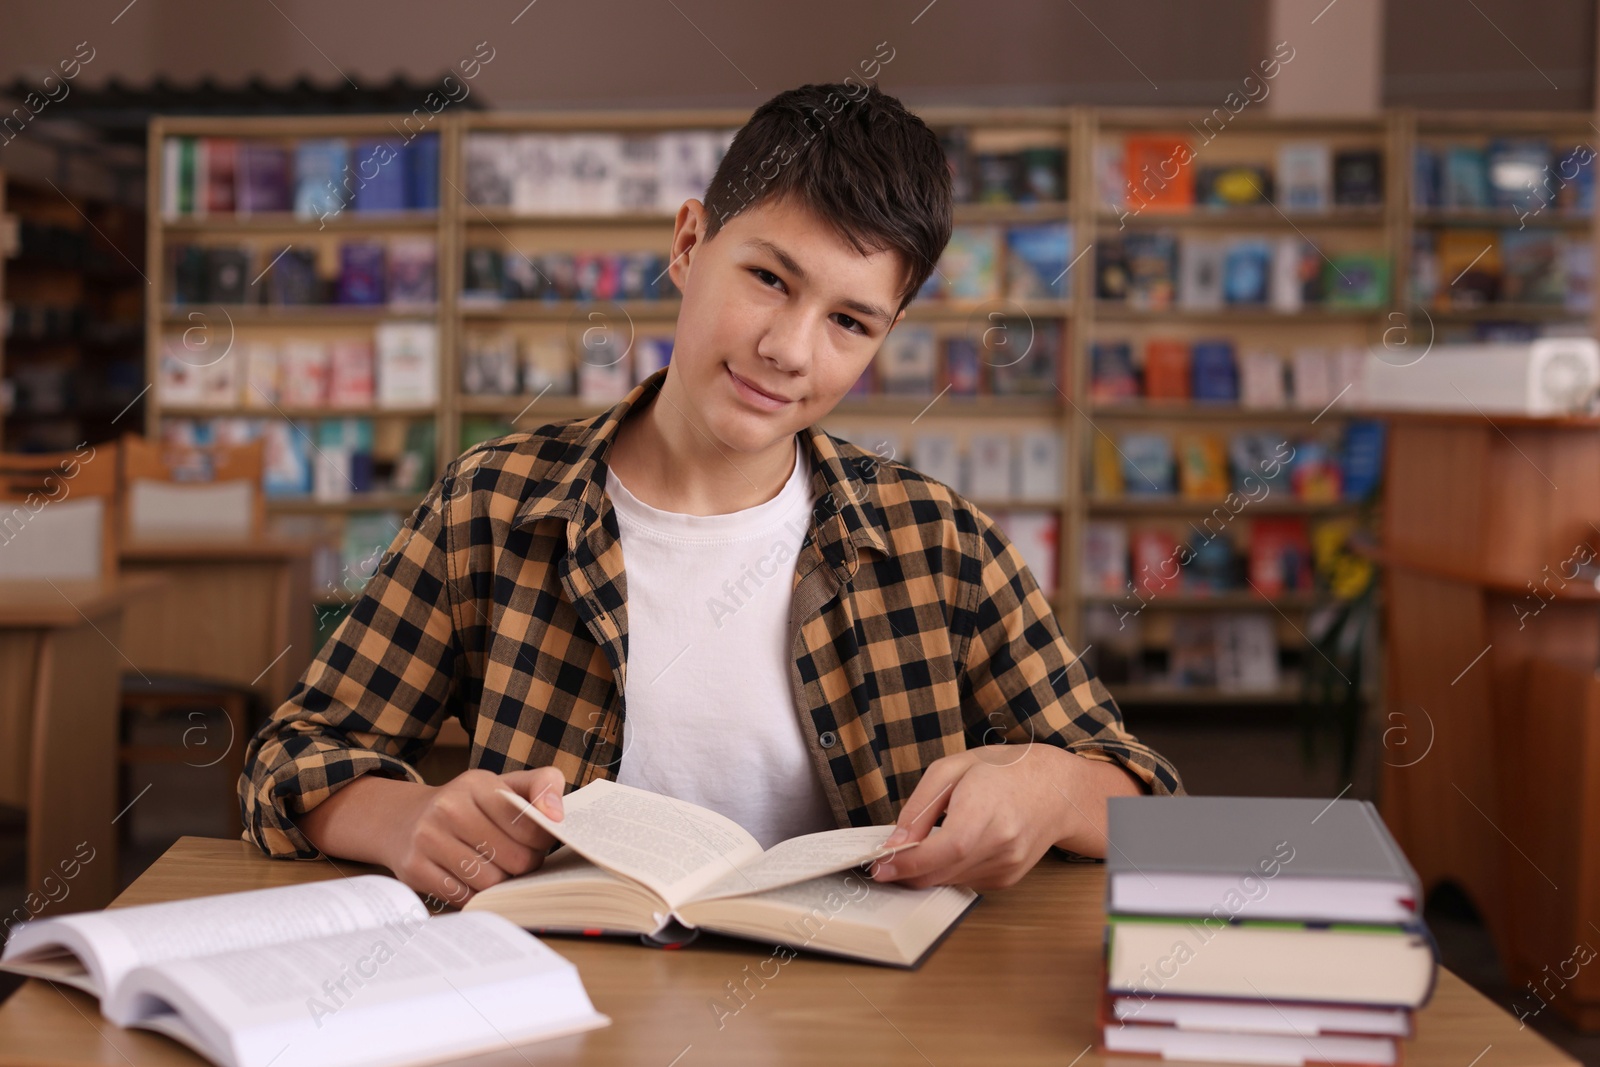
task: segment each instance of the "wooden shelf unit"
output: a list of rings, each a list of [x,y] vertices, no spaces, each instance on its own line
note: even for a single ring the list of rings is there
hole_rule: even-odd
[[[1412,232],[1419,226],[1495,226],[1511,217],[1497,212],[1417,211],[1412,202],[1412,151],[1419,137],[1481,136],[1484,130],[1581,139],[1589,114],[1443,114],[1396,109],[1366,118],[1279,119],[1245,111],[1197,152],[1196,163],[1273,162],[1283,140],[1320,138],[1336,148],[1363,144],[1381,150],[1384,162],[1384,203],[1373,207],[1333,207],[1325,212],[1284,211],[1275,206],[1125,216],[1097,202],[1097,146],[1133,133],[1175,133],[1195,139],[1204,113],[1171,109],[1047,108],[929,108],[920,113],[936,128],[1043,129],[1057,132],[1068,151],[1067,199],[1056,204],[957,204],[956,223],[1001,225],[1058,220],[1072,225],[1074,255],[1120,230],[1170,229],[1177,232],[1295,234],[1342,249],[1362,241],[1389,256],[1391,292],[1381,308],[1314,308],[1287,315],[1267,309],[1143,312],[1095,300],[1094,251],[1073,262],[1064,300],[1009,302],[1033,317],[1059,322],[1063,331],[1063,396],[1018,398],[898,397],[847,398],[826,423],[862,423],[906,433],[938,423],[962,434],[987,424],[1031,422],[1058,430],[1064,443],[1056,604],[1063,628],[1081,646],[1085,609],[1097,601],[1079,588],[1084,525],[1091,517],[1170,518],[1206,513],[1210,506],[1178,501],[1100,501],[1091,494],[1089,458],[1094,435],[1137,424],[1192,428],[1282,429],[1287,435],[1320,431],[1363,413],[1337,402],[1330,410],[1255,410],[1231,405],[1089,404],[1089,346],[1097,337],[1219,336],[1285,350],[1294,344],[1376,343],[1396,313],[1408,312]],[[329,221],[328,231],[366,236],[388,233],[437,233],[439,301],[423,315],[439,326],[439,404],[433,417],[439,467],[459,452],[464,428],[498,423],[526,428],[554,419],[591,415],[607,406],[567,396],[469,396],[460,387],[461,352],[468,331],[549,331],[595,304],[533,301],[486,302],[462,297],[462,260],[468,244],[489,243],[528,251],[593,239],[593,248],[667,247],[673,218],[666,212],[528,215],[467,200],[465,140],[475,133],[652,131],[738,127],[748,113],[724,110],[441,113],[431,127],[441,138],[439,209],[428,215],[365,216],[347,213]],[[159,212],[161,141],[168,134],[282,138],[378,134],[396,130],[387,115],[354,118],[160,119],[151,124],[150,294],[147,343],[153,381],[162,332],[176,327],[188,310],[168,307],[163,250],[169,242],[213,236],[262,241],[313,231],[318,224],[283,215],[245,219],[163,220]],[[239,328],[333,329],[389,317],[388,309],[230,309]],[[917,301],[906,317],[952,332],[985,304]],[[1545,307],[1490,307],[1429,312],[1442,325],[1456,319],[1524,319],[1543,322],[1564,317]],[[678,300],[609,302],[650,330],[668,332],[676,320]],[[340,513],[361,508],[405,504],[405,498],[381,493],[342,503],[275,501],[274,512]],[[1332,515],[1353,509],[1274,500],[1254,513]],[[154,394],[147,400],[147,429],[157,434],[163,418],[209,414],[165,407]],[[1567,230],[1594,229],[1593,217],[1547,214],[1538,224]],[[1130,704],[1154,694],[1171,703],[1165,687],[1127,686],[1118,692]],[[372,411],[373,418],[403,417],[398,413]]]

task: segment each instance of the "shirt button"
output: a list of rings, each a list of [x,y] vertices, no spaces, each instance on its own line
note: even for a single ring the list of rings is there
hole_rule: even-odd
[[[834,747],[838,740],[836,734],[832,731],[825,731],[818,737],[821,747],[826,749]]]

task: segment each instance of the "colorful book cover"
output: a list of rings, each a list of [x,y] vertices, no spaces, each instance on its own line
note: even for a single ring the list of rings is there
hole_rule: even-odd
[[[205,253],[206,269],[206,297],[208,303],[233,305],[246,303],[249,290],[249,253],[246,248],[217,246],[208,248]]]
[[[1339,501],[1342,495],[1341,472],[1336,454],[1327,444],[1316,440],[1305,440],[1297,445],[1290,475],[1295,498],[1308,503],[1333,503]]]
[[[1127,302],[1130,307],[1146,310],[1166,310],[1173,306],[1176,286],[1177,242],[1175,235],[1165,233],[1130,233],[1122,240],[1127,262]]]
[[[317,275],[317,257],[314,248],[288,248],[272,263],[266,280],[268,301],[274,305],[293,306],[322,303],[322,287]]]
[[[404,210],[407,206],[407,183],[405,155],[402,147],[383,140],[362,140],[356,142],[350,162],[350,183],[353,187],[353,209],[358,212],[391,212]]]
[[[282,372],[280,386],[281,403],[290,407],[321,407],[326,405],[331,368],[331,356],[326,343],[297,337],[285,342],[282,352]]]
[[[1543,203],[1542,191],[1551,162],[1551,149],[1548,141],[1532,138],[1495,138],[1489,144],[1486,156],[1491,206],[1522,212],[1538,211]]]
[[[404,207],[415,210],[436,210],[439,204],[439,181],[440,139],[436,133],[424,133],[414,138],[403,147],[402,151],[405,173]]]
[[[288,151],[281,145],[260,141],[241,141],[237,155],[236,192],[236,208],[239,214],[288,212],[293,205],[291,167]]]
[[[1419,211],[1437,210],[1444,203],[1443,177],[1443,161],[1440,151],[1433,146],[1419,143],[1414,147],[1413,162],[1413,207]]]
[[[347,241],[339,247],[340,271],[337,286],[337,303],[351,305],[378,305],[384,303],[386,294],[385,275],[386,247],[381,241]]]
[[[1541,304],[1561,306],[1565,301],[1567,288],[1561,235],[1555,231],[1531,229],[1523,230],[1509,229],[1501,233],[1500,244],[1503,268],[1502,301],[1517,304]]]
[[[1373,497],[1380,484],[1383,471],[1386,426],[1382,421],[1361,419],[1347,423],[1341,445],[1342,491],[1345,501],[1362,502]]]
[[[1472,145],[1454,144],[1445,147],[1442,178],[1442,207],[1449,209],[1479,210],[1490,207],[1491,199],[1486,156],[1482,149]]]
[[[931,327],[914,324],[900,323],[885,336],[875,359],[882,390],[885,395],[933,396],[936,391],[935,384],[937,374],[937,339]]]
[[[1263,306],[1270,300],[1270,286],[1273,270],[1273,252],[1271,242],[1258,238],[1231,239],[1226,246],[1223,265],[1222,292],[1224,302],[1231,306]]]
[[[375,331],[378,406],[386,408],[430,407],[437,403],[438,353],[438,329],[433,322],[380,322]]]
[[[267,419],[262,428],[264,459],[263,485],[266,495],[277,497],[308,495],[311,490],[311,457],[310,440],[307,427],[281,419]]]
[[[1062,340],[1059,323],[1042,321],[1006,320],[1003,335],[1007,343],[1002,347],[994,347],[988,355],[991,390],[996,396],[1058,396],[1060,387]],[[1031,325],[1031,344],[1028,334]]]
[[[1220,500],[1228,493],[1229,487],[1226,447],[1220,438],[1212,434],[1186,432],[1178,435],[1176,443],[1180,491],[1184,499],[1199,501]]]
[[[944,367],[945,381],[951,396],[976,396],[984,389],[982,355],[975,340],[965,336],[951,336],[944,341]]]
[[[1095,244],[1095,281],[1096,299],[1121,304],[1129,299],[1129,269],[1126,246],[1120,238],[1109,237]]]
[[[998,229],[991,226],[956,226],[940,260],[938,272],[947,279],[945,295],[953,299],[983,300],[997,296],[999,292],[998,266],[1000,238]]]
[[[1062,299],[1067,291],[1067,270],[1071,255],[1071,226],[1063,223],[1011,227],[1006,232],[1007,254],[1007,294],[1014,299]]]
[[[1266,204],[1274,200],[1274,185],[1272,173],[1265,166],[1250,164],[1228,164],[1224,165],[1197,167],[1195,175],[1195,198],[1197,203],[1213,209],[1224,209]]]
[[[1498,232],[1491,230],[1446,228],[1440,231],[1437,238],[1438,266],[1441,282],[1441,299],[1447,302],[1445,307],[1477,307],[1499,300],[1503,275]]]
[[[1092,437],[1093,488],[1095,496],[1100,499],[1114,500],[1125,496],[1122,460],[1116,441],[1101,432]]]
[[[1294,141],[1281,143],[1278,150],[1277,170],[1278,203],[1285,211],[1318,212],[1327,210],[1331,202],[1331,152],[1328,143],[1320,141]]]
[[[1122,402],[1138,398],[1141,392],[1139,376],[1133,357],[1131,343],[1125,340],[1098,340],[1091,342],[1090,353],[1091,367],[1090,400],[1097,404]]]
[[[1389,261],[1383,253],[1334,253],[1324,264],[1323,284],[1326,292],[1326,304],[1331,307],[1364,308],[1378,308],[1387,301],[1389,293]]]
[[[1175,463],[1171,439],[1165,433],[1137,431],[1125,433],[1121,438],[1122,478],[1125,493],[1130,497],[1170,496],[1176,492]]]
[[[350,191],[346,186],[346,171],[349,163],[347,146],[342,138],[303,139],[296,145],[294,211],[302,218],[318,218],[341,213]]]
[[[1238,376],[1233,343],[1227,340],[1196,340],[1190,351],[1191,379],[1191,396],[1195,401],[1225,403],[1236,403],[1238,398]]]
[[[1147,399],[1168,401],[1189,399],[1191,386],[1190,349],[1188,343],[1180,339],[1164,338],[1153,338],[1146,342],[1144,353],[1144,392]]]
[[[1217,310],[1224,306],[1224,277],[1227,249],[1225,240],[1188,234],[1181,243],[1179,249],[1179,283],[1178,302],[1183,309],[1196,311]]]
[[[437,244],[432,236],[394,237],[390,240],[387,265],[388,301],[391,305],[432,305],[437,299],[436,265],[437,261]]]
[[[1263,517],[1251,521],[1248,544],[1248,571],[1251,583],[1265,596],[1277,596],[1287,591],[1309,590],[1312,586],[1312,561],[1308,527],[1304,517]]]
[[[1287,399],[1285,387],[1285,369],[1283,360],[1276,353],[1268,351],[1250,351],[1244,353],[1240,360],[1240,401],[1242,406],[1255,409],[1275,409],[1284,407]]]
[[[355,339],[342,339],[331,342],[329,349],[329,376],[327,402],[330,407],[355,408],[371,406],[375,397],[374,376],[374,356],[371,341]]]
[[[236,207],[236,189],[238,154],[238,142],[228,138],[207,138],[206,143],[207,164],[206,210],[208,214],[232,214]]]
[[[1379,206],[1384,202],[1383,184],[1384,176],[1382,151],[1374,149],[1353,149],[1335,152],[1333,163],[1333,196],[1335,204],[1341,206]]]
[[[1187,211],[1194,203],[1194,176],[1192,164],[1193,155],[1187,139],[1169,136],[1128,136],[1124,142],[1124,161],[1128,203],[1142,211]]]
[[[1116,596],[1125,593],[1128,583],[1129,545],[1127,526],[1120,521],[1091,520],[1084,526],[1084,547],[1082,561],[1082,581],[1084,593],[1091,595]]]

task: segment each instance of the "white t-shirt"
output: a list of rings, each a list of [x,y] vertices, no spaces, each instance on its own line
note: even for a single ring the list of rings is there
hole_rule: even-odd
[[[730,515],[698,516],[662,511],[640,501],[609,471],[606,486],[617,514],[626,580],[628,641],[623,750],[617,781],[711,808],[739,823],[766,848],[793,836],[834,828],[834,820],[800,727],[791,686],[792,656],[788,619],[796,559],[810,522],[812,506],[808,461],[797,437],[795,470],[776,497]]]

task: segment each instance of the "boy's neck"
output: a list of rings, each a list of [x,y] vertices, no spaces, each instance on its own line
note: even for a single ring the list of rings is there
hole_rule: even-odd
[[[692,515],[726,514],[754,507],[775,497],[793,473],[796,457],[795,437],[789,434],[758,453],[733,452],[712,437],[684,403],[674,375],[668,373],[655,400],[627,415],[608,451],[606,462],[636,498],[659,510]]]

